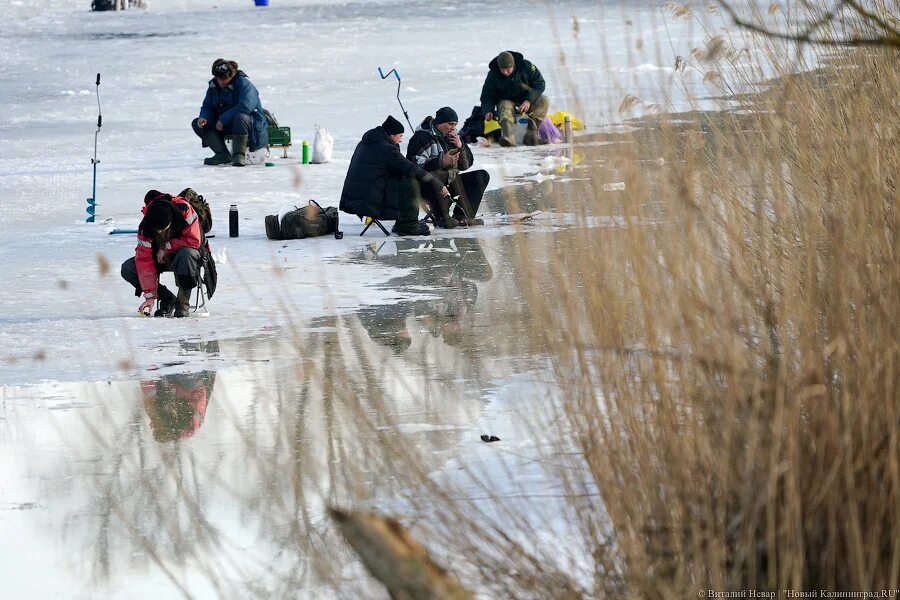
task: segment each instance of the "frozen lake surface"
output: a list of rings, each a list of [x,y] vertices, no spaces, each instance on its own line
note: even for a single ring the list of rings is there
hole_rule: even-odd
[[[398,489],[377,442],[386,430],[422,454],[436,479],[453,478],[463,457],[495,481],[497,494],[517,495],[525,484],[540,500],[526,509],[553,521],[553,488],[533,464],[545,440],[528,435],[519,418],[554,399],[549,368],[529,343],[533,328],[512,258],[518,244],[551,244],[572,225],[553,199],[577,171],[565,168],[573,156],[557,146],[526,149],[475,148],[476,166],[492,173],[482,228],[438,233],[432,239],[359,238],[360,222],[342,214],[344,237],[275,243],[266,239],[262,219],[285,203],[337,205],[348,162],[360,135],[390,114],[401,119],[395,79],[379,80],[377,67],[397,68],[403,77],[400,93],[414,126],[440,106],[452,105],[463,119],[477,102],[489,60],[503,49],[519,50],[545,74],[552,110],[574,111],[593,131],[607,126],[626,93],[682,110],[711,93],[696,74],[673,86],[675,57],[703,44],[705,32],[638,2],[461,2],[446,6],[424,1],[318,2],[275,0],[264,10],[244,1],[151,0],[150,9],[91,14],[88,0],[4,1],[0,30],[0,257],[6,280],[0,291],[0,535],[6,542],[0,569],[4,596],[103,598],[214,597],[319,597],[335,590],[307,572],[321,549],[285,550],[291,511],[266,505],[260,498],[283,498],[289,483],[276,481],[279,464],[302,459],[310,466],[302,510],[308,530],[333,537],[322,509],[329,502],[357,500],[398,507],[409,490]],[[117,270],[134,252],[134,236],[108,236],[113,227],[134,228],[147,189],[176,192],[190,185],[212,203],[220,282],[207,319],[161,320],[137,318],[138,301]],[[295,146],[274,168],[210,168],[189,124],[199,109],[213,59],[235,59],[260,91],[264,105],[293,130]],[[97,111],[94,79],[100,71],[103,114],[97,183],[98,223],[84,224]],[[298,165],[299,141],[313,138],[316,123],[335,135],[334,161],[323,165]],[[367,460],[363,478],[352,485],[332,473],[335,463]],[[241,237],[227,238],[227,206],[240,207]],[[366,590],[358,568],[349,567],[337,578]],[[542,217],[518,224],[507,213],[543,210]],[[505,447],[481,443],[482,433],[498,434]],[[354,407],[333,400],[350,395],[361,399]],[[285,433],[284,424],[304,423],[304,431]],[[597,228],[616,224],[600,217]]]

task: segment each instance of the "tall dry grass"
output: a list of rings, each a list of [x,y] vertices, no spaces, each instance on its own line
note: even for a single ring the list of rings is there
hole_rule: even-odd
[[[594,548],[595,592],[634,597],[686,597],[707,589],[881,590],[897,588],[900,581],[900,351],[897,180],[900,169],[900,76],[896,51],[843,53],[806,76],[784,73],[767,91],[744,98],[744,112],[707,121],[705,128],[676,126],[659,117],[657,146],[665,163],[657,172],[640,165],[636,154],[625,152],[616,159],[627,190],[622,194],[606,193],[589,183],[590,203],[624,216],[628,225],[615,236],[584,228],[562,238],[547,269],[522,268],[533,275],[530,302],[544,333],[543,346],[553,357],[563,399],[561,410],[600,498],[574,506],[585,546]],[[612,522],[609,544],[594,536]],[[527,245],[522,246],[524,263],[537,264]],[[559,293],[549,299],[544,292],[548,282]]]
[[[423,495],[422,511],[430,501],[453,525],[416,523],[448,556],[464,554],[460,574],[497,597],[693,597],[708,590],[895,590],[900,588],[900,353],[897,182],[900,171],[900,73],[895,49],[785,56],[782,42],[762,45],[778,75],[762,92],[741,95],[739,110],[727,113],[657,116],[633,122],[639,129],[621,136],[575,192],[559,198],[558,209],[579,212],[584,226],[600,215],[624,219],[620,228],[575,227],[543,246],[524,235],[515,253],[538,337],[536,347],[551,357],[561,400],[531,421],[535,438],[552,429],[567,436],[545,462],[547,475],[566,489],[560,515],[567,525],[547,524],[556,537],[552,542],[507,498],[496,495],[490,515],[449,495]],[[740,54],[721,38],[696,57],[710,73],[717,59]],[[762,71],[752,63],[721,82],[729,90],[745,89]],[[625,193],[603,191],[612,174],[626,183]],[[817,68],[798,73],[813,57]],[[510,525],[525,537],[505,534]]]

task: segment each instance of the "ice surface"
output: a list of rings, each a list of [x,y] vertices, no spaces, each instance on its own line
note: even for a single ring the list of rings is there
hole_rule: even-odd
[[[266,299],[289,300],[303,318],[352,308],[384,298],[373,286],[390,275],[375,268],[330,267],[332,260],[359,243],[355,218],[343,215],[346,237],[341,241],[320,239],[282,249],[264,238],[263,217],[287,203],[303,206],[312,197],[324,205],[337,205],[348,160],[361,134],[390,114],[403,118],[396,101],[396,79],[380,80],[376,67],[397,68],[403,79],[401,94],[414,125],[440,105],[453,105],[463,119],[477,102],[487,63],[501,48],[521,49],[545,74],[552,108],[574,111],[591,125],[606,121],[626,90],[650,101],[663,101],[656,74],[703,39],[687,25],[670,24],[663,39],[657,13],[616,3],[533,3],[515,10],[505,3],[461,2],[451,11],[435,11],[432,2],[338,2],[274,1],[266,9],[238,0],[186,2],[151,0],[149,10],[91,13],[88,0],[49,1],[8,6],[0,35],[4,88],[0,108],[0,254],[7,284],[0,288],[0,340],[3,344],[0,383],[121,376],[118,363],[126,357],[140,367],[148,349],[183,336],[236,335],[284,321]],[[135,319],[137,303],[118,276],[118,264],[133,254],[134,236],[106,236],[111,227],[135,228],[143,193],[152,188],[174,192],[191,185],[211,201],[215,217],[213,249],[229,252],[209,321],[157,323]],[[206,154],[188,125],[199,109],[211,61],[220,55],[236,59],[261,92],[264,105],[293,130],[292,160],[272,159],[276,168],[212,168],[201,165]],[[494,188],[515,175],[539,172],[544,165],[536,152],[476,148],[476,165],[490,171]],[[312,139],[316,122],[327,127],[337,138],[333,163],[296,166],[302,139]],[[83,224],[85,199],[91,195],[91,165],[97,108],[93,82],[100,71],[103,125],[98,138],[97,224]],[[226,209],[231,203],[240,206],[241,238],[226,238]],[[649,38],[639,52],[627,41],[636,35],[658,40],[661,48],[658,65]],[[106,277],[97,272],[100,255],[111,265]]]

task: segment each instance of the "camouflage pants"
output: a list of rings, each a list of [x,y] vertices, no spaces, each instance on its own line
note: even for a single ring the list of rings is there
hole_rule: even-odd
[[[538,141],[537,130],[542,120],[546,117],[549,107],[549,100],[545,95],[541,95],[531,106],[527,114],[529,118],[528,132],[525,138],[525,145],[535,145]],[[499,120],[501,127],[501,138],[509,145],[515,145],[515,140],[516,102],[504,100],[498,103]]]

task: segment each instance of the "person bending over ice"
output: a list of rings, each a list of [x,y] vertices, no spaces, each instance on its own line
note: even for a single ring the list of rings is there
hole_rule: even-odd
[[[544,96],[545,82],[539,70],[519,52],[503,51],[489,63],[489,70],[481,94],[481,107],[487,122],[499,117],[501,131],[500,146],[515,146],[515,113],[524,114],[529,117],[528,130],[523,141],[527,145],[535,145],[539,143],[538,128],[549,109],[549,100]]]
[[[135,296],[143,294],[144,301],[138,309],[141,314],[149,316],[158,299],[159,305],[153,316],[162,317],[173,316],[184,317],[189,315],[191,290],[197,285],[201,263],[201,230],[197,214],[187,200],[151,189],[144,197],[143,218],[138,229],[138,241],[134,257],[127,260],[121,265],[121,276],[135,287]],[[166,271],[173,271],[178,291],[177,296],[159,282],[159,274]]]
[[[199,116],[191,122],[193,130],[201,139],[204,147],[212,148],[215,155],[204,160],[204,164],[215,165],[231,163],[235,166],[245,166],[247,162],[247,151],[255,151],[268,145],[268,126],[258,92],[245,73],[239,69],[236,62],[219,58],[212,64],[212,74]],[[225,134],[231,134],[233,153],[229,153],[225,141]]]

